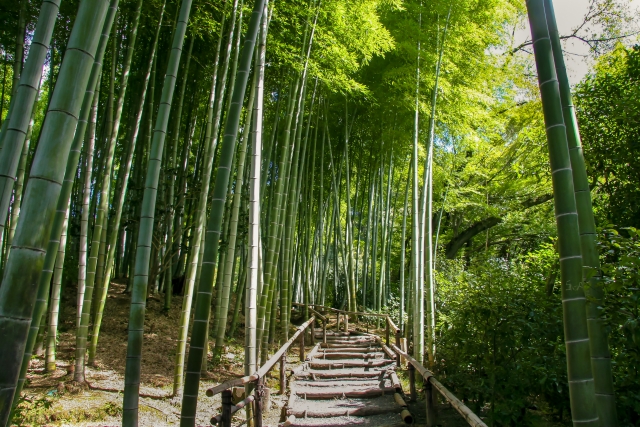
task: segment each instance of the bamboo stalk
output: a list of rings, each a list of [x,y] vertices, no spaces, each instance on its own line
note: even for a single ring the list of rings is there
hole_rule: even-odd
[[[150,148],[141,215],[136,253],[136,258],[131,301],[127,351],[127,359],[125,371],[125,389],[123,399],[123,427],[130,427],[138,424],[138,408],[143,335],[144,331],[144,322],[149,274],[149,265],[153,235],[153,228],[155,216],[155,204],[169,116],[175,87],[175,83],[191,8],[192,0],[182,0],[180,8],[167,69],[164,81],[161,100],[159,107]]]
[[[572,170],[559,88],[543,0],[528,0],[527,7],[530,24],[546,129],[554,193],[556,223],[558,231],[565,341],[571,412],[573,422],[582,426],[599,426],[590,351],[590,342],[586,317],[586,300],[582,283],[582,258],[580,242],[579,227]]]
[[[181,427],[194,426],[197,398],[199,392],[200,368],[203,355],[206,330],[211,306],[212,288],[213,278],[217,262],[224,204],[231,171],[231,164],[235,148],[235,144],[239,126],[240,116],[248,79],[258,31],[260,27],[264,5],[264,0],[256,0],[240,57],[238,78],[235,83],[225,126],[224,137],[220,155],[220,162],[213,192],[213,201],[210,216],[207,227],[202,268],[202,279],[199,284],[197,304],[188,359],[181,415]]]
[[[0,330],[7,331],[4,337],[4,345],[0,349],[0,383],[4,386],[0,392],[0,424],[6,424],[10,414],[12,402],[29,333],[30,321],[38,292],[38,282],[46,252],[45,248],[51,231],[56,206],[61,190],[68,158],[82,104],[82,95],[87,89],[109,3],[105,0],[81,3],[56,84],[68,89],[54,92],[41,133],[41,139],[36,152],[25,192],[21,220],[16,230],[11,256],[7,263],[0,291]],[[30,111],[27,115],[16,114],[12,116],[28,123],[31,116]],[[18,156],[23,146],[24,138],[19,137]],[[2,154],[9,151],[6,138]],[[27,90],[36,92],[37,83]],[[55,9],[48,9],[48,13],[57,13]],[[6,178],[13,179],[14,172]],[[35,223],[43,226],[34,227]]]
[[[602,300],[605,294],[602,288],[602,275],[597,244],[597,234],[591,197],[591,191],[585,165],[576,115],[571,93],[571,89],[564,60],[552,2],[545,0],[544,4],[556,71],[559,83],[559,88],[565,125],[574,186],[580,233],[581,251],[583,259],[583,278],[591,285],[584,291],[588,296],[586,308],[591,358],[598,415],[603,426],[614,427],[618,425],[612,370],[612,363],[607,334],[601,313]]]

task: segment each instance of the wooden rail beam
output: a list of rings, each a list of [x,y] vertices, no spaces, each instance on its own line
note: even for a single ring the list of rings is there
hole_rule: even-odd
[[[487,427],[487,425],[461,401],[434,377],[432,372],[428,370],[412,357],[395,345],[392,345],[393,350],[409,362],[409,371],[415,370],[419,371],[429,386],[433,386],[445,399],[452,406],[457,410],[468,423],[471,427]],[[429,406],[431,406],[431,411],[435,411],[432,405],[433,400],[427,396],[427,414],[429,414]]]
[[[206,396],[211,397],[223,391],[236,386],[244,385],[251,382],[255,382],[264,377],[280,360],[290,347],[315,319],[315,317],[312,317],[302,325],[298,327],[296,333],[255,373],[251,375],[231,380],[217,386],[211,388],[206,391]]]

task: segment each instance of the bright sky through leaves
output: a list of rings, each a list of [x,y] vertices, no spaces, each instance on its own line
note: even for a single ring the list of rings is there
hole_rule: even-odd
[[[586,43],[575,39],[570,39],[563,42],[565,53],[565,59],[571,84],[576,84],[588,73],[593,62],[589,47]],[[553,0],[560,35],[565,35],[569,34],[582,23],[585,15],[589,7],[593,0]],[[531,38],[528,22],[525,18],[521,26],[516,32],[514,45],[517,46]],[[640,10],[640,0],[629,0],[630,9],[636,11]],[[638,39],[637,36],[633,36],[624,40],[625,44],[635,43]],[[640,24],[640,15],[635,12],[636,20],[633,26],[636,27]],[[580,34],[585,34],[595,28],[592,27],[586,27]],[[633,27],[628,32],[634,32]]]

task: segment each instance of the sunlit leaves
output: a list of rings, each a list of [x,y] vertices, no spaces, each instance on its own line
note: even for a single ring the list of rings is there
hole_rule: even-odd
[[[595,73],[584,80],[577,88],[576,103],[588,170],[596,187],[595,203],[599,219],[620,226],[640,226],[640,209],[638,204],[628,202],[640,197],[638,183],[640,179],[640,105],[638,101],[640,93],[640,49],[619,45],[614,51],[600,58],[595,68]]]

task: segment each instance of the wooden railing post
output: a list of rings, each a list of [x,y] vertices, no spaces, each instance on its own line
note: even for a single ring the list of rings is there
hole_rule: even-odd
[[[262,427],[262,406],[263,384],[263,378],[258,378],[256,385],[255,393],[254,408],[254,427]]]
[[[305,337],[304,330],[300,335],[300,339],[299,337],[300,343],[300,362],[304,362],[305,358]]]
[[[415,368],[410,362],[408,365],[408,371],[410,386],[410,399],[411,401],[415,401],[417,397],[416,387],[415,380]]]
[[[282,357],[280,361],[280,388],[279,393],[280,395],[284,395],[286,391],[286,357],[287,359],[286,352]]]
[[[340,313],[338,312],[336,312],[336,331],[339,332],[340,330]]]
[[[312,346],[315,345],[315,320],[311,323],[310,328],[311,338],[310,342]]]
[[[401,332],[400,329],[396,329],[395,336],[395,344],[399,349],[400,347]]]
[[[348,325],[349,321],[349,317],[348,314],[345,313],[344,316],[344,330],[345,332],[349,332]]]
[[[425,395],[426,407],[427,427],[434,427],[436,424],[436,413],[434,405],[433,392],[433,388],[431,383],[428,378],[425,382]]]
[[[223,391],[221,397],[222,403],[221,426],[224,427],[231,427],[231,416],[232,396],[232,391],[228,389]]]
[[[324,322],[323,320],[323,343],[326,344],[327,342],[327,320],[328,320],[327,318]]]
[[[389,319],[387,316],[386,321],[385,337],[387,346],[390,345],[390,332]]]

